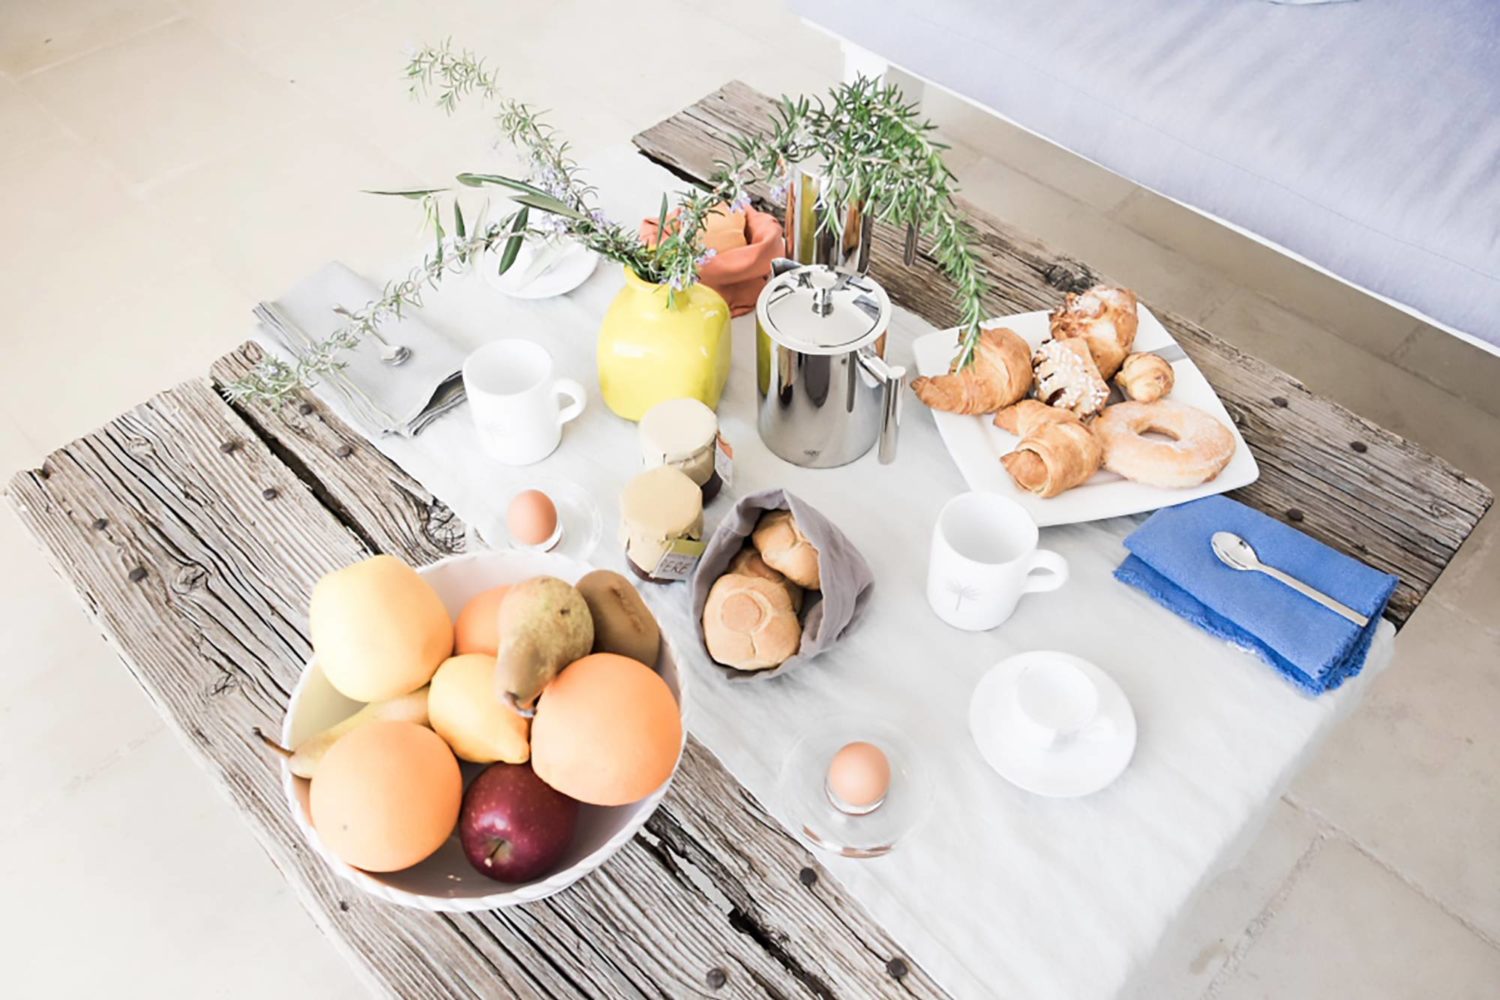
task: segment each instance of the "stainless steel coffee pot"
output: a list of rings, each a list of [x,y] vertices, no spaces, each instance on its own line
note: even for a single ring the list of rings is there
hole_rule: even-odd
[[[884,464],[894,460],[903,368],[885,363],[886,335],[892,314],[888,294],[871,278],[815,264],[803,266],[792,260],[779,260],[757,303],[758,428],[763,441],[778,456],[801,467],[822,468],[840,466],[858,459],[879,441],[879,459]]]

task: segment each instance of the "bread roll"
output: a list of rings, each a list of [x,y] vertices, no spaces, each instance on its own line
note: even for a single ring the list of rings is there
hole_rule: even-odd
[[[719,578],[711,588],[704,611],[704,634],[708,651],[715,661],[736,669],[751,671],[779,666],[794,654],[800,646],[801,625],[792,609],[787,591],[772,581],[757,577],[729,574]]]
[[[752,547],[746,547],[732,558],[724,573],[757,577],[768,580],[786,589],[794,612],[800,613],[803,602],[804,593],[802,588],[789,580],[781,573],[767,565],[758,551]]]
[[[752,542],[766,564],[800,586],[811,589],[821,589],[821,578],[817,550],[801,532],[789,511],[777,510],[764,513],[752,535]]]

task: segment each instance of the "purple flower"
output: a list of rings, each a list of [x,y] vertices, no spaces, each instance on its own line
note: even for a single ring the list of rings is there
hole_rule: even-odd
[[[730,205],[730,212],[744,212],[750,206],[750,198],[747,192],[742,190],[736,194]]]
[[[717,251],[712,248],[708,248],[700,255],[695,260],[695,266],[701,267],[717,255]]]

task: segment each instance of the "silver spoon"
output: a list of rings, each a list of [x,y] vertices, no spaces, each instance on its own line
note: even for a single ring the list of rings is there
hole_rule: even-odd
[[[370,329],[369,334],[380,344],[380,358],[384,364],[392,366],[399,366],[408,360],[411,355],[411,349],[405,345],[396,345],[388,341],[376,331]]]
[[[1249,543],[1235,533],[1219,531],[1212,535],[1211,546],[1218,559],[1231,568],[1242,571],[1257,571],[1265,574],[1362,627],[1368,626],[1369,619],[1335,599],[1319,591],[1276,568],[1262,563]]]

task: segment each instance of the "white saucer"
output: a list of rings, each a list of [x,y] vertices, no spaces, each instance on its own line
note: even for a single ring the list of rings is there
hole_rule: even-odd
[[[570,240],[557,259],[544,271],[528,280],[527,276],[531,270],[537,254],[543,252],[543,243],[529,239],[524,242],[512,267],[504,275],[498,274],[499,252],[488,254],[480,262],[480,267],[488,283],[503,294],[520,299],[541,299],[564,295],[582,285],[596,269],[600,257],[579,243]]]
[[[1119,685],[1101,669],[1078,657],[1055,651],[1034,651],[1006,659],[987,672],[975,688],[970,705],[970,731],[985,761],[1007,780],[1026,791],[1046,797],[1061,798],[1081,797],[1100,790],[1115,780],[1129,763],[1136,743],[1137,730],[1134,712]],[[1017,678],[1028,665],[1061,659],[1083,670],[1096,684],[1099,692],[1099,716],[1112,723],[1112,733],[1104,738],[1078,738],[1051,749],[1038,747],[1015,721],[1015,686]]]

